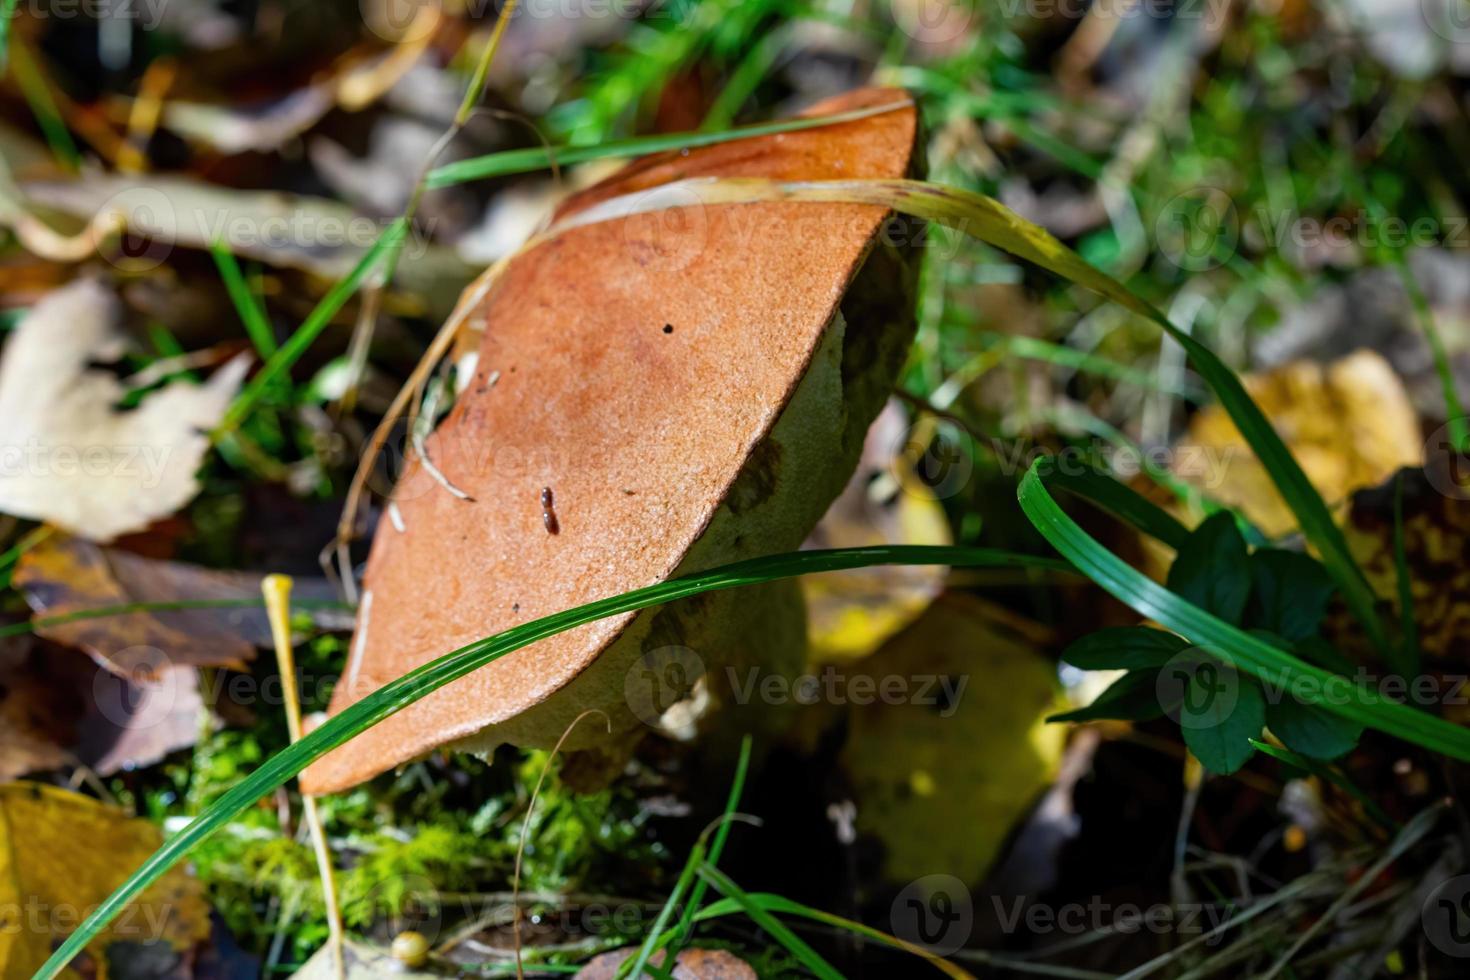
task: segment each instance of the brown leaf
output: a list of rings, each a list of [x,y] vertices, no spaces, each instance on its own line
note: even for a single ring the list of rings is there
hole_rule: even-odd
[[[261,576],[250,573],[213,570],[178,562],[153,560],[74,538],[53,536],[21,557],[13,579],[38,617],[37,633],[58,643],[83,649],[109,670],[135,681],[160,677],[165,666],[222,666],[240,669],[255,656],[255,648],[271,643],[269,627],[263,607],[147,611],[47,624],[45,620],[79,611],[141,603],[211,600],[259,600]],[[299,598],[330,598],[330,586],[322,580],[299,582],[296,591]],[[338,622],[329,615],[322,620],[326,625]]]
[[[66,747],[73,743],[77,723],[83,711],[82,701],[70,684],[48,676],[32,662],[33,642],[28,638],[16,638],[0,646],[0,782],[6,782],[28,774],[62,767],[71,760]]]
[[[857,831],[877,837],[884,845],[884,873],[892,881],[906,881],[940,871],[969,882],[981,879],[1014,826],[1056,774],[1065,737],[1064,728],[1043,721],[1058,705],[1055,665],[1021,634],[1005,628],[978,599],[946,592],[915,622],[868,659],[844,669],[843,699],[849,704],[849,735],[840,760],[855,793]]]
[[[103,776],[152,764],[172,752],[196,743],[205,710],[196,668],[168,667],[156,681],[129,681],[106,670],[82,653],[27,637],[8,640],[0,655],[0,782],[81,763]]]

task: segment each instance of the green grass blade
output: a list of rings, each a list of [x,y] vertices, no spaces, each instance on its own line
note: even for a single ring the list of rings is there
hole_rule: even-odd
[[[1200,392],[1183,386],[1164,386],[1151,374],[1099,355],[1035,337],[1007,335],[988,331],[992,339],[1014,356],[1100,376],[1151,391],[1163,392],[1193,403],[1200,403]]]
[[[699,870],[700,876],[718,890],[741,906],[742,911],[760,926],[802,963],[805,967],[822,980],[844,980],[843,976],[814,950],[771,914],[725,874],[706,863]]]
[[[74,174],[81,168],[81,153],[48,88],[46,81],[25,45],[17,43],[12,61],[15,80],[55,158],[62,169]]]
[[[636,980],[644,975],[652,957],[662,944],[660,940],[666,929],[675,909],[692,886],[698,870],[704,859],[705,845],[701,839],[692,848],[674,888],[670,893],[636,955],[625,960],[616,973],[614,980],[632,977]],[[671,957],[665,957],[665,964],[671,964]]]
[[[1091,502],[1176,550],[1181,548],[1189,536],[1189,530],[1173,516],[1121,482],[1105,474],[1091,470],[1067,472],[1057,470],[1047,477],[1049,484]]]
[[[890,947],[912,953],[929,961],[940,971],[958,980],[973,979],[971,974],[925,949],[865,924],[805,905],[780,895],[768,893],[748,893],[747,897],[750,903],[772,913],[798,916],[858,935]],[[697,920],[702,921],[744,912],[744,906],[732,899],[727,898],[710,904],[697,915]]]
[[[36,975],[41,980],[51,980],[141,892],[200,843],[327,752],[436,689],[532,642],[596,620],[706,592],[818,572],[891,564],[1008,567],[1069,572],[1065,562],[990,549],[935,546],[886,546],[797,552],[746,561],[639,589],[548,616],[469,644],[409,672],[352,705],[266,761],[257,770],[223,794],[146,861],[66,939]]]
[[[1269,684],[1288,686],[1300,699],[1361,724],[1462,761],[1470,761],[1470,730],[1385,698],[1343,676],[1325,671],[1222,621],[1141,574],[1082,530],[1056,503],[1044,485],[1045,460],[1038,460],[1023,479],[1017,495],[1024,512],[1046,539],[1081,572],[1125,604],[1234,665],[1238,669]],[[1321,696],[1323,691],[1332,691],[1332,697]]]
[[[622,964],[614,980],[641,976],[652,956],[664,947],[668,949],[664,962],[665,966],[676,963],[679,950],[692,925],[693,917],[703,900],[708,884],[704,879],[696,877],[698,867],[706,861],[706,853],[711,864],[717,864],[730,829],[731,819],[742,793],[750,759],[752,740],[748,733],[743,739],[734,777],[722,817],[714,827],[714,839],[707,852],[703,838],[709,834],[708,828],[690,853],[675,887],[664,904],[655,922],[640,947],[636,960],[631,958]],[[671,929],[667,925],[672,913],[683,897],[685,891],[691,892],[677,926]]]
[[[455,162],[436,168],[429,173],[426,185],[430,189],[450,186],[471,181],[548,170],[555,164],[563,167],[604,158],[641,156],[664,151],[695,148],[750,138],[824,127],[858,120],[907,106],[909,101],[819,117],[802,118],[755,125],[718,132],[693,132],[648,136],[584,146],[539,147],[505,151]]]
[[[225,284],[229,296],[258,353],[264,358],[269,359],[277,352],[277,344],[265,312],[250,288],[234,256],[221,241],[211,242],[210,252]]]
[[[0,73],[3,73],[8,66],[8,52],[11,26],[19,0],[0,0]]]
[[[751,736],[747,734],[742,739],[740,753],[721,821],[716,830],[709,850],[708,863],[717,867],[733,823],[731,819],[742,796],[749,766],[753,742]],[[680,920],[676,939],[670,955],[676,956],[681,941],[689,936],[694,920],[708,887],[708,882],[701,877],[694,885],[688,902]]]
[[[265,392],[295,364],[322,332],[335,314],[340,310],[384,258],[397,250],[406,235],[407,223],[397,218],[378,239],[348,275],[332,287],[288,340],[271,356],[230,407],[216,432],[217,435],[237,427],[248,415]]]
[[[1387,830],[1394,832],[1401,830],[1402,826],[1392,819],[1370,798],[1344,775],[1322,762],[1309,758],[1284,747],[1277,746],[1252,737],[1249,742],[1260,752],[1315,776],[1335,786],[1350,796],[1361,805],[1369,816]]]

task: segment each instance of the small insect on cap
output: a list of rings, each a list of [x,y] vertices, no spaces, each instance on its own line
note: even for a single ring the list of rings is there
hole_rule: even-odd
[[[852,473],[868,427],[889,391],[913,333],[914,229],[879,205],[782,202],[699,205],[695,186],[685,206],[575,227],[515,257],[471,316],[468,324],[482,331],[476,373],[426,447],[435,469],[471,499],[457,497],[413,459],[392,495],[397,521],[380,521],[366,571],[356,633],[330,708],[334,714],[395,678],[471,641],[558,611],[722,563],[797,548]],[[707,687],[704,703],[720,703],[727,664],[801,663],[804,613],[793,586],[782,584],[698,596],[657,609],[605,619],[534,643],[430,694],[319,760],[301,779],[309,793],[341,790],[446,744],[481,751],[502,743],[550,747],[583,711],[599,708],[611,719],[612,737],[600,718],[578,726],[567,748],[604,750],[666,723],[665,708],[692,691],[643,690],[664,678],[647,667],[677,661],[667,676]],[[555,215],[559,222],[613,198],[659,189],[677,198],[695,177],[751,177],[786,180],[899,178],[914,175],[917,120],[912,103],[900,89],[864,89],[813,106],[810,116],[886,107],[846,122],[648,157],[571,199]]]

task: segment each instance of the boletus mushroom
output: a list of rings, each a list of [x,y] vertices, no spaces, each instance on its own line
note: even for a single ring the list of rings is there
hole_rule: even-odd
[[[334,713],[409,670],[468,642],[576,605],[721,564],[798,548],[854,470],[868,428],[889,393],[912,337],[916,244],[909,220],[874,205],[769,202],[677,208],[577,226],[514,257],[470,317],[483,332],[473,376],[424,448],[437,474],[410,459],[371,547],[353,642],[330,708]],[[650,720],[629,695],[640,672],[673,648],[704,672],[704,681],[677,670],[705,703],[729,699],[729,666],[796,672],[802,666],[805,626],[799,591],[787,582],[701,595],[551,636],[437,690],[325,756],[303,774],[303,789],[316,793],[341,790],[444,745],[479,752],[503,743],[551,747],[582,712],[597,708],[611,720],[612,737],[600,718],[577,727],[564,747],[618,758]],[[899,89],[864,89],[813,106],[812,116],[888,107],[844,122],[648,157],[568,200],[555,215],[561,222],[599,203],[693,177],[755,177],[784,180],[897,178],[916,175],[917,116]]]

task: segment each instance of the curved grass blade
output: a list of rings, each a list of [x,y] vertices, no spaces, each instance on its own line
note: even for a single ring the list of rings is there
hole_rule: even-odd
[[[1051,485],[1085,499],[1129,523],[1177,551],[1183,546],[1190,532],[1180,521],[1123,483],[1097,471],[1088,470],[1074,473],[1056,471],[1047,478]]]
[[[1335,786],[1354,799],[1374,821],[1389,832],[1399,832],[1403,826],[1388,816],[1385,811],[1344,775],[1328,764],[1309,758],[1282,746],[1278,746],[1252,737],[1250,742],[1257,750],[1286,764],[1311,774]]]
[[[636,955],[625,960],[615,975],[615,980],[633,979],[640,980],[648,970],[651,959],[661,944],[659,940],[664,933],[676,908],[690,889],[704,860],[705,844],[703,840],[696,842],[674,887],[661,909],[646,939],[640,946]],[[665,957],[664,963],[674,963],[673,957]]]
[[[707,859],[712,866],[717,867],[733,823],[732,819],[743,793],[750,762],[752,747],[752,737],[748,734],[743,737],[735,773],[728,795],[723,817],[714,834]],[[702,878],[695,883],[684,912],[681,917],[672,955],[677,956],[679,944],[689,936],[695,916],[699,910],[708,887],[708,882]]]
[[[811,947],[777,919],[725,874],[712,866],[704,863],[699,869],[700,877],[738,904],[743,912],[797,958],[810,971],[821,980],[844,980],[843,975],[834,968]]]
[[[748,893],[748,901],[771,913],[795,915],[862,936],[893,948],[911,953],[930,962],[936,969],[955,980],[974,980],[973,975],[922,947],[867,925],[770,893]],[[695,919],[702,921],[743,912],[745,907],[732,899],[725,898],[711,904],[699,912]]]
[[[230,406],[215,433],[216,437],[237,427],[248,415],[262,395],[274,385],[277,378],[283,376],[307,350],[336,314],[384,259],[400,247],[407,233],[407,223],[400,217],[394,220],[362,257],[348,275],[332,287],[288,340],[280,346]]]
[[[754,178],[692,178],[602,202],[571,217],[547,233],[645,212],[692,206],[691,197],[705,206],[776,201],[870,204],[945,224],[1094,292],[1154,322],[1183,347],[1192,365],[1210,386],[1297,519],[1304,536],[1318,552],[1348,606],[1386,662],[1398,669],[1404,669],[1400,652],[1391,646],[1376,607],[1376,597],[1322,498],[1235,373],[1207,347],[1171,323],[1164,314],[1116,280],[1091,265],[1039,226],[1032,224],[989,197],[966,190],[915,180],[778,181]]]
[[[266,761],[257,770],[222,795],[146,861],[67,938],[36,975],[41,980],[51,980],[142,891],[202,841],[327,752],[436,689],[532,642],[596,620],[706,592],[813,573],[890,564],[1007,567],[1068,572],[1070,567],[1058,560],[980,548],[933,546],[886,546],[797,552],[746,561],[624,593],[526,623],[499,634],[478,640],[416,669],[363,698]]]
[[[836,125],[907,107],[912,102],[904,101],[824,116],[793,119],[715,132],[689,132],[602,142],[596,145],[528,148],[501,152],[450,163],[430,171],[426,183],[430,190],[476,180],[533,172],[605,158],[641,156],[664,151],[695,148],[744,139]]]
[[[1323,670],[1221,620],[1141,574],[1086,533],[1056,503],[1045,486],[1045,460],[1038,460],[1023,478],[1017,495],[1023,510],[1042,535],[1082,573],[1144,617],[1153,619],[1263,682],[1290,690],[1300,699],[1361,724],[1462,761],[1470,761],[1470,730],[1401,703],[1393,702],[1346,677]]]

